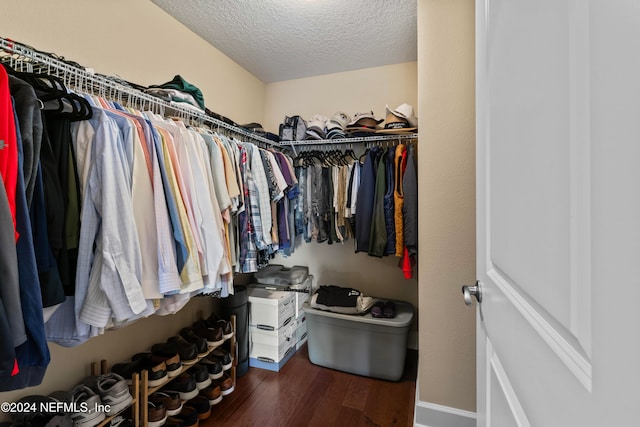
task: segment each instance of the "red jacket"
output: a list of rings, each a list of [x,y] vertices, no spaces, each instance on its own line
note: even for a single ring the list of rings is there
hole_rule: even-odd
[[[15,119],[11,96],[9,90],[9,80],[5,69],[0,66],[0,175],[4,183],[11,213],[16,242],[18,239],[18,234],[16,230],[16,191],[18,172],[18,150],[16,138]]]

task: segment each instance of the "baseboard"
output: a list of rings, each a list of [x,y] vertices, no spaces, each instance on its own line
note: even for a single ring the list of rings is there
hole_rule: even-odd
[[[422,401],[416,401],[414,420],[414,427],[476,427],[476,413],[449,407]]]

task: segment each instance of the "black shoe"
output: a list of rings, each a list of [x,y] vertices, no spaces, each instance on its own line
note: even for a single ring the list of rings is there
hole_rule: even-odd
[[[183,404],[179,394],[180,393],[174,392],[159,391],[154,393],[149,396],[149,400],[157,404],[162,404],[166,410],[167,416],[173,416],[180,413],[183,407]]]
[[[209,375],[207,367],[199,363],[197,363],[191,367],[187,372],[195,379],[198,390],[201,390],[207,387],[211,384],[211,379]]]
[[[180,414],[176,415],[174,418],[180,419],[185,427],[193,427],[198,425],[199,423],[198,415],[196,409],[190,406],[184,406]]]
[[[229,352],[221,348],[215,348],[209,355],[213,358],[217,358],[221,363],[224,371],[229,370],[232,366],[233,358]]]
[[[167,373],[167,369],[166,365],[164,361],[159,361],[151,356],[153,355],[151,354],[140,355],[137,360],[131,363],[139,362],[142,369],[148,371],[148,383],[149,387],[156,387],[161,385],[168,381],[169,377]]]
[[[223,367],[222,363],[219,358],[218,358],[209,354],[206,358],[201,359],[199,363],[203,365],[207,368],[209,375],[212,380],[219,379],[223,374]]]
[[[218,326],[210,326],[206,320],[199,320],[193,324],[193,330],[197,335],[207,339],[209,347],[216,347],[222,345],[224,342],[224,338],[222,329]]]
[[[163,427],[185,427],[185,426],[184,422],[180,419],[174,416],[171,416],[167,418],[166,422]]]
[[[181,342],[188,343],[192,344],[196,346],[197,357],[203,357],[209,352],[209,348],[206,339],[199,336],[190,328],[184,328],[180,331],[180,335],[169,338],[167,342]]]
[[[182,364],[187,365],[193,364],[197,360],[198,354],[196,345],[183,341],[174,341],[163,343],[154,344],[151,349],[151,353],[171,358],[178,354]]]
[[[199,420],[204,420],[208,418],[211,414],[211,406],[208,399],[203,396],[197,396],[190,400],[185,403],[185,407],[192,407],[196,410],[197,416]]]
[[[198,395],[199,391],[195,380],[191,375],[187,373],[183,373],[176,377],[168,384],[164,387],[162,391],[169,393],[177,393],[180,395],[180,399],[184,400],[188,400]]]
[[[152,363],[160,364],[160,363],[164,362],[166,367],[167,375],[172,378],[179,374],[182,364],[180,360],[180,356],[176,354],[171,357],[161,355],[147,352],[138,353],[132,356],[132,362],[143,358],[150,359]]]
[[[166,366],[164,362],[157,362],[148,357],[142,356],[132,362],[116,363],[111,369],[111,371],[119,375],[126,380],[128,384],[132,384],[132,378],[134,373],[141,373],[143,369],[148,371],[148,387],[156,387],[161,385],[169,379],[166,370]]]
[[[213,312],[206,320],[210,326],[216,325],[222,328],[223,334],[223,338],[226,340],[233,337],[233,329],[231,321],[223,319]]]

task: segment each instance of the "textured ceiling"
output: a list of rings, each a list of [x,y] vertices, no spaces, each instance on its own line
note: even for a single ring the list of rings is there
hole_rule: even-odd
[[[416,0],[187,0],[151,0],[157,5],[264,82],[272,82],[370,67],[414,61],[417,57]]]

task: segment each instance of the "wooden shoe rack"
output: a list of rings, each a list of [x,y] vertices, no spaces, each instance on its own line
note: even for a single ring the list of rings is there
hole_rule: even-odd
[[[118,413],[109,416],[95,427],[101,427],[109,425],[113,419],[125,411],[130,408],[133,423],[135,427],[140,427],[140,411],[141,409],[139,404],[140,400],[140,377],[138,373],[134,373],[132,377],[132,384],[129,386],[130,392],[133,398],[132,402],[128,407],[123,409]],[[104,375],[110,372],[107,368],[107,360],[101,360],[100,363],[94,361],[91,365],[91,376],[97,376]]]
[[[139,417],[141,420],[143,426],[148,426],[148,408],[149,396],[165,387],[172,382],[174,378],[169,378],[166,382],[159,386],[155,387],[148,387],[148,371],[144,369],[141,373],[141,377],[139,389],[139,397],[140,402],[139,407]],[[230,320],[232,324],[233,335],[230,339],[230,352],[233,358],[230,373],[233,383],[234,389],[236,385],[237,348],[236,333],[236,316],[232,314]],[[210,347],[206,355],[197,358],[196,362],[188,366],[182,366],[176,377],[187,370],[194,365],[207,356],[218,347]],[[137,422],[135,425],[138,426]]]

